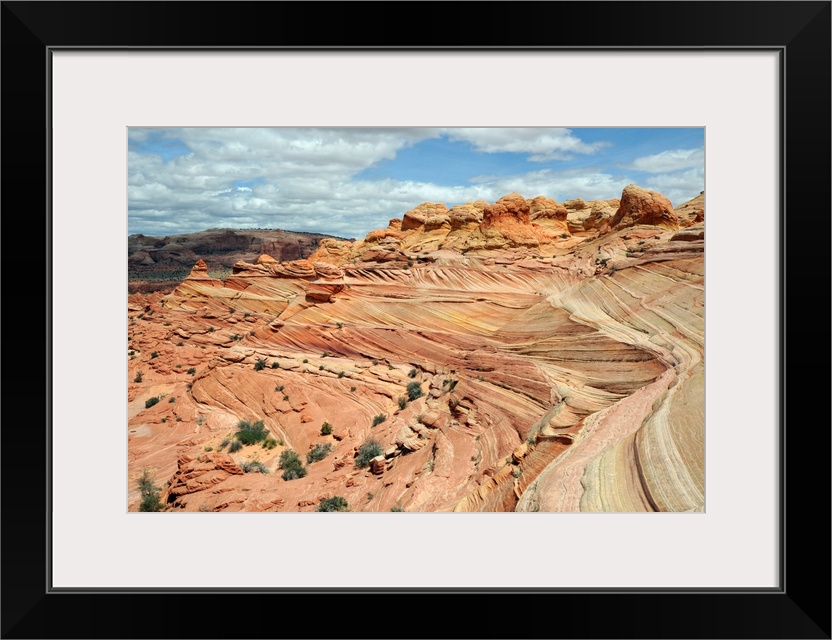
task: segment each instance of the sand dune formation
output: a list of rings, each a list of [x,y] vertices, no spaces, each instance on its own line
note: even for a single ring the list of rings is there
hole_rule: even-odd
[[[206,262],[198,259],[189,276],[170,293],[133,294],[128,297],[128,509],[138,510],[141,497],[136,481],[147,469],[158,484],[163,509],[177,511],[316,511],[326,499],[343,498],[350,511],[556,511],[571,512],[702,511],[704,500],[704,194],[674,209],[665,196],[630,184],[616,200],[565,201],[509,194],[492,204],[480,200],[452,208],[426,202],[355,242],[325,238],[308,258],[280,262],[265,253],[252,263],[239,260],[225,281],[209,278]],[[269,439],[230,452],[240,421],[263,422]],[[288,450],[298,452],[306,475],[285,481],[280,465]],[[365,443],[376,440],[380,453],[367,461]],[[312,450],[323,458],[308,463]]]

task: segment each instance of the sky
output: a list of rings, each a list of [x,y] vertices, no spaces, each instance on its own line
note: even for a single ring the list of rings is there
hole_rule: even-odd
[[[513,191],[529,198],[542,195],[560,202],[573,198],[604,199],[620,197],[622,189],[630,183],[665,194],[675,207],[704,191],[704,128],[169,128],[129,128],[128,133],[128,233],[161,236],[220,228],[245,229],[261,228],[320,233],[348,238],[361,238],[423,202],[443,203],[450,207],[475,200],[492,202]]]

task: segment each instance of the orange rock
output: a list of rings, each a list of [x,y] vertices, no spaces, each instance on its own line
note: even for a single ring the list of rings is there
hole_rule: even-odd
[[[623,189],[620,206],[610,223],[611,228],[619,228],[632,226],[637,224],[659,226],[671,229],[676,229],[680,226],[678,219],[669,200],[658,192],[647,190],[632,184]]]

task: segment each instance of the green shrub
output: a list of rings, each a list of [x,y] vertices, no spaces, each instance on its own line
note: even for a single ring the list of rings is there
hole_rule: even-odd
[[[301,361],[305,364],[308,363],[308,359],[303,359],[303,361]]]
[[[355,458],[357,466],[361,468],[367,467],[372,459],[383,454],[383,450],[379,442],[371,438],[366,441],[359,449]]]
[[[268,470],[262,462],[256,461],[245,461],[238,464],[245,473],[258,472],[262,474],[268,474]]]
[[[321,427],[320,434],[323,435],[330,435],[332,432],[332,427],[330,423],[326,422],[324,422]]]
[[[264,359],[257,359],[254,365],[255,372],[256,371],[260,371],[266,368],[266,360]]]
[[[324,370],[324,365],[320,365],[319,368],[319,370]]]
[[[191,375],[195,375],[196,373],[196,369],[192,367],[187,370],[187,373]]]
[[[181,347],[184,346],[184,343],[181,341],[176,344],[177,347]]]
[[[271,365],[271,368],[274,369],[279,369],[280,366],[278,361],[273,361]]]
[[[139,512],[156,512],[161,511],[163,505],[160,499],[160,489],[156,485],[148,469],[146,467],[137,481],[142,498],[139,507]]]
[[[135,383],[141,383],[143,379],[143,374],[142,372],[138,372],[135,377],[134,380]]]
[[[327,351],[324,351],[321,357],[324,358],[328,357],[328,355],[329,355]]]
[[[398,398],[398,405],[400,409],[405,409],[405,408],[407,404],[407,400],[408,399],[403,396]]]
[[[209,446],[205,446],[204,449],[204,451],[209,452],[213,451],[213,447]]]
[[[154,396],[146,400],[145,404],[145,408],[149,408],[155,405],[160,401],[159,397]]]
[[[409,371],[408,376],[411,378],[415,378],[418,374],[418,373],[417,369],[414,368]]]
[[[282,478],[286,481],[299,478],[303,478],[307,473],[306,469],[303,466],[300,458],[296,451],[291,449],[287,449],[280,454],[279,461],[279,468],[283,470]]]
[[[331,443],[327,443],[325,444],[317,444],[307,455],[307,464],[311,464],[325,458],[331,451],[332,447]]]
[[[212,326],[210,326],[208,330],[210,332],[214,332],[215,330],[216,329]]]
[[[348,502],[342,497],[338,496],[334,496],[331,498],[322,499],[317,508],[317,512],[339,512],[348,511]]]
[[[345,374],[345,372],[344,371],[340,371],[338,375],[338,378],[343,378]]]
[[[163,506],[158,491],[144,496],[139,506],[139,511],[144,512],[160,512]]]
[[[276,447],[278,443],[276,439],[268,437],[263,440],[262,446],[268,450],[270,450]]]
[[[221,451],[227,446],[231,443],[230,439],[226,438],[221,441],[222,442],[218,445],[217,450],[218,452]]]
[[[336,322],[338,329],[342,329],[344,325],[343,324],[342,322]]]
[[[275,392],[281,392],[285,389],[284,385],[279,385],[275,387]]]
[[[407,388],[407,392],[409,400],[413,401],[422,396],[423,394],[420,383],[415,381],[408,383]]]
[[[169,398],[169,403],[175,403],[176,399],[173,395],[172,397]]]
[[[387,419],[387,415],[385,414],[378,414],[373,418],[372,425],[374,427],[386,421]]]
[[[157,358],[159,354],[155,351],[154,350],[151,354],[151,359]]]
[[[404,511],[402,507],[398,505],[394,505],[391,509],[390,511],[393,512],[402,512]]]
[[[228,451],[230,453],[235,453],[243,448],[243,443],[238,440],[235,440],[230,443]]]
[[[262,420],[252,423],[242,419],[237,426],[237,431],[235,435],[238,440],[244,444],[248,445],[260,442],[267,438],[269,433]]]

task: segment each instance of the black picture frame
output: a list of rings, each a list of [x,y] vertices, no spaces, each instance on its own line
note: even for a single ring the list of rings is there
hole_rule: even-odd
[[[395,3],[311,2],[2,2],[2,188],[5,323],[2,450],[2,604],[2,638],[212,637],[539,637],[606,638],[830,638],[830,462],[828,328],[830,244],[830,2],[569,2]],[[121,49],[132,47],[194,50],[258,48],[460,48],[471,50],[544,48],[612,49],[777,50],[781,60],[781,168],[780,325],[781,533],[780,588],[769,590],[479,590],[313,590],[278,593],[250,590],[88,592],[58,593],[50,588],[47,550],[50,520],[48,488],[52,482],[49,438],[52,422],[50,360],[51,261],[50,208],[49,92],[51,52],[62,48]],[[79,516],[95,506],[94,487],[79,487]],[[386,31],[373,27],[379,14],[386,20]],[[444,628],[446,619],[459,620],[459,627]],[[807,285],[817,297],[806,300]]]

